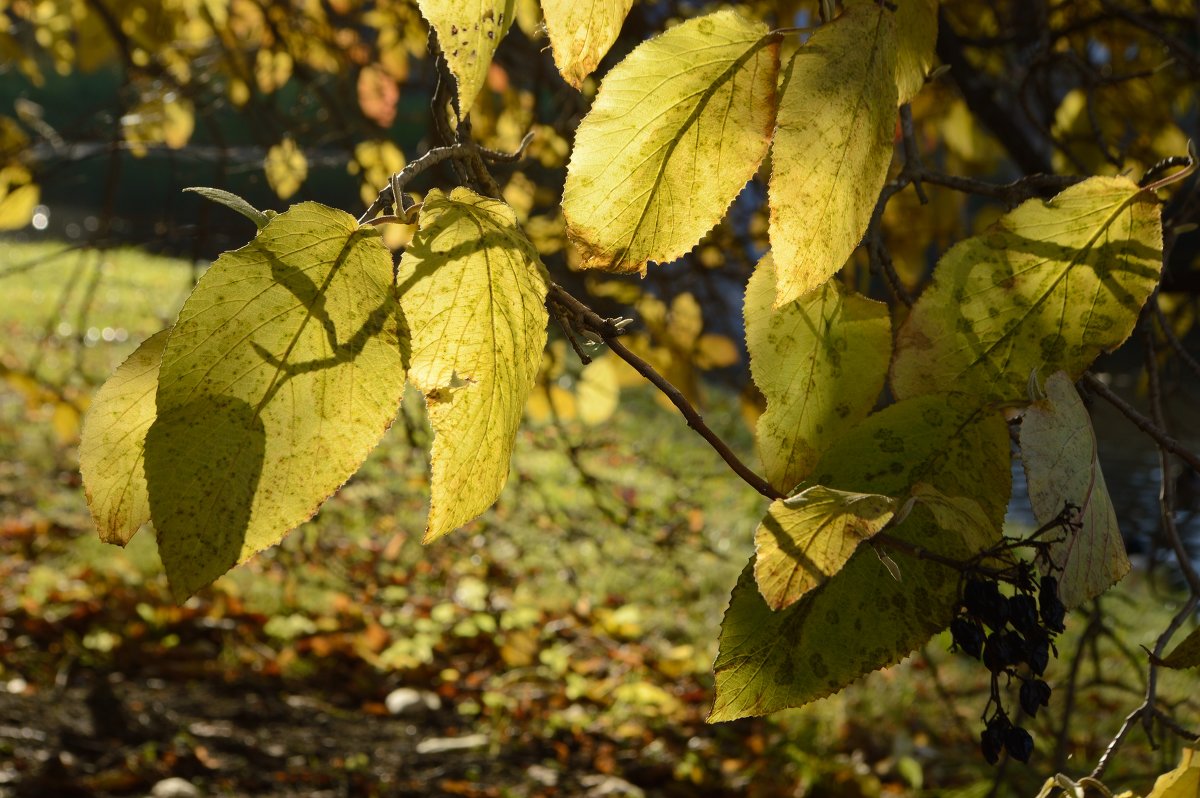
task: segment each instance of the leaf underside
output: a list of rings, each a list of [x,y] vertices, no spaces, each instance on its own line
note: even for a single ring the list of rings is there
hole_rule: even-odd
[[[1022,422],[1020,438],[1022,457],[1031,505],[1039,525],[1049,523],[1062,512],[1068,502],[1079,508],[1080,529],[1064,532],[1054,529],[1049,535],[1066,536],[1048,548],[1051,559],[1062,572],[1058,575],[1060,597],[1066,607],[1073,608],[1098,595],[1122,578],[1131,568],[1119,530],[1117,518],[1100,466],[1096,440],[1090,417],[1070,377],[1064,372],[1057,372],[1048,379],[1045,387],[1046,397],[1029,407]]]
[[[144,445],[146,433],[154,420],[156,411],[155,399],[160,363],[170,330],[166,329],[148,338],[122,363],[94,396],[84,421],[79,452],[81,474],[88,503],[102,541],[124,546],[150,517],[149,498],[144,469]]]

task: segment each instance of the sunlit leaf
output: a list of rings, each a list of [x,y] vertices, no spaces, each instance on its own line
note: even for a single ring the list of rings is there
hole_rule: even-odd
[[[194,130],[195,112],[192,101],[173,92],[153,94],[121,117],[123,132],[131,152],[140,158],[146,154],[150,145],[162,144],[172,149],[181,149],[188,143]]]
[[[302,203],[274,217],[247,246],[222,255],[201,279],[181,311],[163,355],[156,401],[158,414],[145,439],[145,469],[159,549],[175,597],[182,599],[257,552],[278,542],[291,529],[308,519],[356,470],[394,418],[403,390],[407,341],[400,327],[392,285],[392,259],[374,227],[359,227],[350,215],[313,203]]]
[[[255,224],[258,229],[262,229],[274,214],[274,212],[266,213],[255,208],[243,198],[235,194],[221,189],[208,187],[187,187],[183,191],[195,193],[211,201],[224,206],[244,216]]]
[[[1063,571],[1058,575],[1060,595],[1065,607],[1072,608],[1101,593],[1125,575],[1130,567],[1112,503],[1099,463],[1096,439],[1089,415],[1069,375],[1058,371],[1046,380],[1044,399],[1033,403],[1026,412],[1021,427],[1020,442],[1030,501],[1038,524],[1046,524],[1062,513],[1067,502],[1079,508],[1080,530],[1066,532],[1052,529],[1046,540],[1066,537],[1048,548],[1051,559]]]
[[[504,37],[515,18],[515,0],[417,0],[422,14],[436,32],[441,50],[457,83],[460,115],[465,117],[485,82],[493,54],[500,41]]]
[[[122,363],[94,396],[85,419],[79,451],[80,469],[90,510],[101,540],[124,546],[143,524],[150,520],[150,507],[143,462],[145,436],[156,415],[155,393],[158,385],[159,366],[170,329],[162,331],[147,339]]]
[[[596,358],[583,368],[576,388],[580,419],[586,424],[596,425],[608,420],[618,408],[620,391],[615,364],[615,356],[606,355]]]
[[[881,531],[893,517],[896,502],[887,496],[843,491],[815,485],[788,499],[774,501],[755,533],[755,579],[762,597],[774,611],[793,605],[802,596],[825,582],[842,568],[861,543]]]
[[[943,531],[919,502],[905,520],[887,533],[894,542],[878,544],[898,567],[903,579],[897,582],[876,553],[862,546],[837,574],[784,610],[773,611],[758,592],[752,564],[745,569],[735,588],[722,626],[720,650],[715,664],[717,695],[710,721],[728,720],[804,704],[834,692],[870,671],[895,663],[950,623],[958,604],[958,571],[916,555],[917,548],[956,560],[966,559],[997,541],[1010,490],[1009,441],[1002,415],[970,408],[960,395],[923,396],[893,405],[869,417],[832,446],[813,470],[812,482],[846,491],[902,496],[918,483],[928,483],[947,496],[974,496],[990,523],[984,528]]]
[[[274,145],[269,149],[264,162],[264,171],[269,185],[281,199],[287,199],[297,192],[307,177],[308,166],[307,160],[291,137],[285,137],[281,143]]]
[[[1162,236],[1158,201],[1126,178],[1090,178],[1047,201],[1031,200],[1002,217],[990,231],[957,244],[939,261],[932,286],[924,292],[899,332],[891,385],[899,397],[953,388],[993,401],[1023,401],[1030,373],[1064,371],[1077,379],[1099,353],[1114,350],[1132,331],[1140,310],[1158,280],[1162,264]]]
[[[870,3],[849,7],[841,17],[818,29],[787,65],[778,113],[769,190],[771,215],[770,239],[777,266],[776,306],[790,302],[817,288],[843,266],[865,232],[891,160],[897,103],[895,74],[896,48],[893,14],[881,5]]]
[[[668,262],[689,251],[719,220],[765,156],[773,127],[779,46],[764,24],[746,19],[731,11],[721,11],[683,23],[642,44],[606,75],[593,108],[578,127],[564,192],[563,209],[569,232],[582,257],[581,266],[620,272],[645,272],[647,261]]]
[[[935,59],[934,48],[937,36],[937,0],[908,0],[897,4],[895,15],[895,23],[897,39],[896,68],[896,79],[899,103],[908,102],[922,87]]]
[[[546,339],[545,276],[536,252],[521,232],[512,211],[502,203],[458,187],[448,196],[436,189],[425,196],[418,231],[402,257],[397,278],[405,316],[412,333],[411,382],[425,394],[430,422],[433,428],[431,507],[425,541],[431,541],[471,520],[493,504],[507,480],[512,447],[524,407],[536,377]]]
[[[0,230],[13,230],[23,228],[31,221],[40,198],[40,190],[38,184],[34,182],[31,173],[24,167],[16,164],[0,167]]]
[[[758,419],[756,440],[767,478],[777,489],[787,492],[805,478],[830,444],[869,414],[880,394],[891,352],[891,326],[886,305],[847,292],[834,280],[803,298],[772,310],[775,294],[775,265],[770,253],[759,264],[749,282],[745,298],[746,337],[753,379],[767,400],[767,411]]]
[[[1146,798],[1194,798],[1200,794],[1200,757],[1195,749],[1183,747],[1179,767],[1158,777],[1152,790]]]
[[[582,3],[575,0],[542,0],[541,4],[556,66],[567,82],[578,89],[586,78],[596,67],[615,41],[634,0],[610,0],[600,3]]]
[[[387,184],[391,176],[404,168],[405,159],[399,147],[389,140],[370,140],[359,142],[355,147],[355,155],[348,168],[353,173],[360,174],[361,185],[360,195],[365,205],[369,205],[376,197],[380,189]]]

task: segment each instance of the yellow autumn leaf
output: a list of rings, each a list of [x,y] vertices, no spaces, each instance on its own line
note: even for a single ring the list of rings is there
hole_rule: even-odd
[[[460,116],[466,117],[485,82],[495,49],[515,19],[515,0],[417,0],[420,11],[436,32],[441,50],[457,83]]]
[[[304,155],[290,137],[285,137],[282,142],[273,146],[269,149],[264,162],[264,170],[268,183],[280,199],[285,200],[296,193],[307,177],[308,164]]]
[[[668,262],[688,252],[719,220],[764,159],[773,129],[779,44],[763,23],[746,19],[732,11],[721,11],[683,23],[640,45],[607,74],[592,109],[579,126],[567,176],[562,205],[569,235],[581,254],[581,267],[644,273],[648,262]]]
[[[935,59],[934,51],[937,35],[937,16],[938,0],[906,0],[897,4],[895,23],[897,39],[896,68],[896,81],[898,92],[898,103],[907,103],[922,87]]]
[[[1159,202],[1128,179],[1095,177],[1073,186],[1049,200],[1029,200],[1005,215],[987,232],[957,244],[943,256],[934,273],[932,286],[925,290],[898,334],[891,384],[898,398],[952,389],[980,397],[980,401],[1026,401],[1029,374],[1064,370],[1075,380],[1101,352],[1112,351],[1128,337],[1148,296],[1156,285],[1162,265],[1162,237]]]
[[[1061,370],[1048,378],[1045,387],[1046,397],[1029,406],[1021,425],[1020,442],[1030,501],[1039,525],[1049,523],[1062,512],[1068,502],[1079,508],[1080,529],[1067,531],[1053,530],[1046,539],[1054,542],[1048,549],[1049,558],[1061,572],[1058,576],[1061,601],[1069,609],[1098,595],[1123,577],[1130,568],[1115,512],[1099,463],[1096,438],[1089,415],[1070,377]]]
[[[1195,749],[1189,748],[1183,748],[1179,766],[1175,769],[1158,777],[1153,789],[1147,798],[1196,798],[1200,793],[1200,757]]]
[[[746,289],[744,313],[752,379],[767,399],[767,411],[757,421],[757,443],[767,479],[780,491],[789,491],[805,478],[830,444],[867,416],[878,398],[891,352],[891,328],[887,306],[848,292],[833,280],[805,297],[773,310],[776,283],[774,261],[769,252],[757,267]]]
[[[13,230],[25,227],[31,220],[40,199],[40,189],[27,168],[21,165],[11,164],[0,168],[0,230]]]
[[[620,390],[614,355],[609,354],[596,358],[583,368],[576,389],[577,402],[580,419],[587,425],[597,425],[609,419],[618,407]]]
[[[307,201],[273,217],[247,246],[223,254],[203,276],[181,310],[162,357],[155,403],[157,415],[145,438],[145,471],[159,550],[174,596],[182,600],[253,554],[280,541],[287,532],[306,520],[355,472],[393,420],[403,394],[407,353],[392,282],[392,258],[374,227],[360,227],[350,214]]]
[[[896,502],[887,496],[843,491],[817,485],[786,499],[773,502],[755,534],[755,579],[762,597],[773,610],[783,609],[795,603],[800,597],[824,583],[841,569],[862,542],[874,536],[892,520]]]
[[[897,101],[895,74],[896,50],[893,14],[880,5],[872,3],[850,6],[841,17],[818,29],[794,56],[786,69],[772,153],[772,172],[769,185],[770,239],[777,265],[776,307],[792,301],[817,288],[844,265],[864,234],[886,176],[892,153]]]
[[[173,92],[166,92],[149,97],[121,117],[123,133],[130,150],[137,158],[147,154],[149,145],[163,144],[171,149],[181,149],[188,143],[194,130],[195,122],[194,104],[190,100]]]
[[[587,3],[576,0],[542,0],[541,4],[556,66],[566,81],[578,90],[585,78],[594,70],[617,38],[634,0],[608,0]]]
[[[496,500],[508,477],[512,448],[524,408],[537,375],[546,339],[545,276],[536,252],[519,229],[514,214],[505,204],[459,187],[448,195],[435,189],[425,197],[416,234],[401,259],[397,282],[412,341],[411,382],[425,394],[430,422],[433,429],[431,507],[425,541],[430,542],[475,518]]]
[[[85,418],[79,451],[80,469],[88,505],[102,541],[124,546],[150,517],[149,497],[144,470],[144,444],[146,433],[156,416],[155,393],[157,388],[160,362],[170,330],[160,332],[144,341],[116,370],[95,395]]]
[[[290,53],[285,50],[278,51],[266,48],[258,50],[255,62],[254,74],[256,82],[260,91],[265,94],[270,94],[283,87],[291,77],[293,69],[293,59]]]
[[[381,188],[388,184],[391,175],[402,170],[405,165],[404,155],[397,145],[388,140],[372,140],[360,142],[355,148],[354,158],[347,168],[353,174],[359,174],[361,180],[360,195],[364,203],[368,205],[376,198]]]

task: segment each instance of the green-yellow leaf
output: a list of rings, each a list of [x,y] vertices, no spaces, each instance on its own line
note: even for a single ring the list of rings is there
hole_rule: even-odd
[[[776,306],[780,306],[813,291],[842,267],[865,233],[891,159],[897,103],[894,15],[881,5],[870,3],[849,7],[841,17],[819,29],[793,57],[786,70],[772,154],[772,172],[769,185],[770,239],[777,266]]]
[[[397,279],[401,292],[401,302],[412,337],[411,382],[425,394],[430,422],[433,429],[431,507],[425,541],[430,542],[476,517],[495,501],[507,480],[512,448],[525,404],[535,381],[546,339],[545,278],[537,253],[518,227],[513,211],[505,204],[458,187],[448,196],[435,189],[425,197],[417,232],[402,258]]]
[[[893,518],[896,502],[887,496],[843,491],[815,485],[788,499],[773,502],[755,534],[755,579],[762,597],[773,610],[786,608],[839,572],[863,540],[871,539]]]
[[[437,33],[438,41],[450,71],[457,83],[460,116],[466,116],[485,82],[493,54],[516,18],[515,0],[417,0],[420,11]]]
[[[774,119],[779,44],[763,23],[746,19],[732,11],[721,11],[683,23],[642,44],[606,75],[593,108],[579,126],[564,191],[563,208],[570,236],[581,253],[581,266],[619,272],[645,272],[647,262],[668,262],[688,252],[719,220],[765,158]]]
[[[617,38],[633,0],[593,0],[587,3],[576,0],[542,0],[541,4],[556,66],[566,81],[578,90],[589,74],[594,70]]]
[[[894,496],[905,496],[917,483],[928,483],[947,496],[973,496],[985,510],[988,527],[944,532],[920,502],[887,535],[900,543],[881,543],[878,548],[896,563],[903,579],[896,581],[878,555],[862,546],[838,573],[785,610],[773,611],[760,594],[749,565],[736,585],[722,627],[720,649],[716,662],[717,697],[710,721],[728,720],[804,704],[838,690],[864,674],[895,663],[950,622],[957,606],[958,572],[915,554],[916,547],[961,561],[997,542],[1010,488],[1009,443],[1006,424],[998,413],[971,409],[960,395],[925,396],[895,404],[869,417],[830,448],[814,469],[813,482],[843,490]]]
[[[274,217],[246,247],[222,255],[202,278],[181,311],[163,354],[156,400],[157,416],[146,437],[145,466],[152,515],[159,538],[159,549],[175,597],[183,599],[308,519],[356,470],[393,420],[403,392],[407,344],[394,295],[391,256],[374,227],[360,227],[350,215],[315,203],[302,203]]]
[[[979,396],[981,401],[1023,401],[1031,372],[1052,373],[1061,369],[1077,379],[1099,353],[1113,350],[1129,336],[1144,303],[1158,281],[1162,263],[1162,237],[1158,201],[1126,178],[1094,177],[1068,189],[1048,201],[1030,200],[1002,217],[990,231],[957,244],[940,261],[931,287],[924,292],[899,332],[891,382],[896,395],[904,397],[952,388]]]
[[[143,462],[143,454],[146,432],[156,416],[155,393],[158,384],[159,366],[170,329],[162,331],[147,339],[122,363],[94,396],[85,417],[79,451],[80,469],[89,506],[101,540],[123,546],[151,516]]]
[[[812,294],[773,310],[775,291],[775,265],[770,252],[761,261],[747,285],[745,300],[746,339],[752,376],[766,398],[768,407],[757,423],[757,445],[769,482],[785,493],[806,478],[819,457],[831,443],[864,418],[874,406],[883,385],[891,353],[891,326],[886,305],[847,292],[837,281],[828,281]]]
[[[273,214],[264,213],[255,208],[243,198],[231,192],[216,188],[206,187],[187,187],[183,191],[195,193],[211,201],[224,206],[244,216],[255,224],[260,231],[267,223]]]
[[[1192,631],[1170,654],[1157,664],[1174,669],[1184,669],[1200,667],[1200,627]]]
[[[1058,371],[1045,382],[1046,397],[1029,406],[1022,421],[1020,439],[1022,456],[1033,512],[1039,524],[1046,524],[1060,514],[1068,502],[1079,508],[1080,529],[1068,532],[1050,531],[1048,541],[1065,535],[1064,539],[1048,548],[1053,563],[1063,570],[1059,577],[1060,597],[1066,607],[1072,608],[1098,595],[1124,576],[1130,568],[1114,509],[1100,468],[1095,435],[1089,415],[1069,375]]]
[[[913,486],[910,496],[929,510],[936,525],[948,534],[961,535],[968,543],[976,534],[975,530],[988,527],[992,522],[982,505],[971,496],[948,496],[932,485],[925,483],[918,483]]]
[[[937,33],[937,12],[938,0],[906,0],[897,4],[895,25],[897,38],[896,77],[899,104],[909,102],[921,89],[934,62]]]
[[[1196,798],[1200,793],[1200,757],[1195,749],[1183,748],[1179,766],[1175,769],[1158,777],[1153,789],[1147,798]]]

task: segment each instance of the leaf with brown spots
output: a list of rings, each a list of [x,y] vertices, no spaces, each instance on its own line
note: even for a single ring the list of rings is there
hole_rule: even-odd
[[[833,280],[803,298],[773,310],[775,294],[775,265],[770,252],[760,262],[748,284],[745,297],[746,338],[752,376],[767,400],[767,409],[757,422],[757,445],[767,479],[780,491],[787,493],[809,475],[811,469],[830,444],[864,418],[874,406],[884,382],[887,365],[891,356],[891,325],[886,305],[849,292]]]
[[[1162,237],[1159,201],[1126,178],[1094,177],[1072,187],[1047,201],[1029,200],[1001,218],[988,232],[955,245],[939,262],[932,285],[922,295],[898,333],[891,385],[897,396],[908,397],[952,388],[978,397],[978,401],[1024,402],[1030,373],[1063,371],[1077,379],[1100,353],[1112,351],[1130,335],[1141,308],[1159,280],[1162,263]]]
[[[450,71],[457,82],[459,113],[462,118],[466,116],[483,86],[496,48],[511,27],[516,15],[516,0],[417,0],[422,15],[436,31],[438,42]]]
[[[911,555],[905,549],[878,544],[899,568],[903,581],[895,581],[874,551],[861,546],[838,573],[785,609],[773,612],[755,584],[753,563],[746,568],[733,592],[722,626],[719,653],[715,663],[717,697],[709,721],[729,720],[802,705],[836,691],[868,672],[895,663],[950,623],[957,605],[957,572],[943,565]],[[998,413],[974,409],[958,395],[930,395],[898,403],[873,415],[832,446],[814,469],[813,482],[844,490],[901,497],[923,482],[947,496],[976,498],[988,526],[943,531],[921,502],[887,534],[907,544],[954,559],[964,559],[997,542],[1010,490],[1009,443],[1006,424]]]

